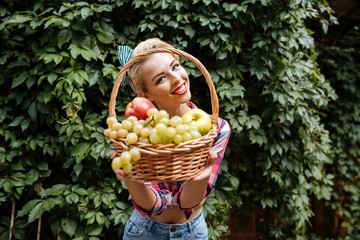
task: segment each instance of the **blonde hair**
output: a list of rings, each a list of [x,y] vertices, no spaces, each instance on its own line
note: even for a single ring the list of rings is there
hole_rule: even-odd
[[[146,93],[147,91],[146,86],[145,88],[145,83],[142,72],[142,67],[145,62],[152,56],[150,55],[147,56],[139,60],[134,64],[132,66],[130,72],[130,76],[133,82],[138,93],[141,91]],[[132,56],[133,57],[134,57],[142,53],[151,49],[160,48],[173,48],[171,45],[157,38],[152,38],[144,41],[138,44],[133,51]],[[174,54],[172,54],[177,61],[179,61],[179,56]]]

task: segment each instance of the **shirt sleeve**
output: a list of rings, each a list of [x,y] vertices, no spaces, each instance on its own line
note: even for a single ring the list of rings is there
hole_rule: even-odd
[[[220,167],[224,156],[225,150],[229,140],[231,131],[228,122],[220,118],[219,117],[218,123],[219,127],[217,136],[215,139],[210,151],[216,153],[217,153],[217,158],[214,163],[207,187],[204,196],[205,199],[209,195],[213,188],[217,179]],[[182,208],[180,202],[180,195],[182,191],[186,184],[186,182],[184,182],[175,196],[175,201],[178,205],[180,209],[184,211],[187,220],[195,210],[192,209],[199,205],[198,204],[190,208]]]
[[[217,137],[214,140],[213,146],[212,146],[210,151],[216,153],[217,153],[217,158],[215,161],[208,184],[205,197],[209,195],[212,190],[213,189],[217,179],[222,161],[224,157],[225,151],[230,137],[231,131],[230,126],[226,120],[219,118],[218,121],[219,128]]]
[[[154,182],[155,183],[145,183],[146,186],[154,193],[156,197],[156,201],[152,210],[148,211],[142,208],[139,205],[138,206],[132,198],[132,202],[134,206],[143,217],[148,218],[149,218],[154,215],[159,215],[163,212],[167,205],[167,201],[166,194],[159,188],[158,183]]]

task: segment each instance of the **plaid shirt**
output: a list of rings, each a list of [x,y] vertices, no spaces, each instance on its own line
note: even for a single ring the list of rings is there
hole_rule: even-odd
[[[167,208],[171,209],[172,205],[178,205],[181,210],[183,210],[186,217],[188,219],[194,211],[193,208],[189,209],[181,208],[180,201],[180,195],[183,189],[186,184],[186,181],[179,181],[175,182],[151,182],[145,183],[148,188],[153,191],[156,196],[156,203],[151,211],[147,211],[138,206],[132,199],[132,203],[142,216],[149,218],[154,215],[159,215]],[[208,196],[214,187],[215,183],[217,179],[220,167],[230,135],[231,130],[229,124],[224,120],[218,117],[218,123],[219,127],[217,136],[214,140],[213,146],[211,148],[211,152],[217,153],[217,159],[215,160],[206,190],[204,198]],[[193,103],[189,102],[188,104],[192,109],[197,108]]]

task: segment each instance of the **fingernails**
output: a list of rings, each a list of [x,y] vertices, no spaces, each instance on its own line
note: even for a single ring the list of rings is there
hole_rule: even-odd
[[[110,155],[111,158],[115,158],[117,154],[118,153],[114,150],[111,150],[109,155]]]

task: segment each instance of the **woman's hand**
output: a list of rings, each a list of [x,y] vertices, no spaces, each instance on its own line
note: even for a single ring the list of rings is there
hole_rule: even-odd
[[[126,182],[124,181],[129,181],[131,180],[126,177],[126,173],[121,169],[113,169],[113,170],[115,174],[118,179],[123,181]],[[110,156],[113,160],[117,155],[117,152],[115,150],[111,150],[110,152]]]
[[[113,169],[114,173],[115,173],[117,178],[125,183],[130,194],[133,200],[133,201],[137,203],[137,205],[146,210],[149,211],[153,208],[156,202],[156,196],[153,191],[150,190],[144,183],[140,183],[132,180],[132,179],[127,178],[126,173],[121,169]],[[118,153],[114,150],[110,150],[110,156],[112,159],[116,157]]]
[[[199,204],[204,200],[204,197],[207,185],[209,181],[214,163],[217,158],[217,153],[211,152],[209,152],[209,155],[207,161],[207,165],[205,169],[201,174],[196,177],[192,179],[188,180],[180,196],[180,199],[181,207],[186,208],[191,208],[198,205]]]
[[[217,159],[217,153],[211,152],[209,152],[208,156],[207,163],[206,167],[202,173],[193,179],[191,180],[194,181],[200,181],[210,177],[212,170],[214,164],[216,159]]]

